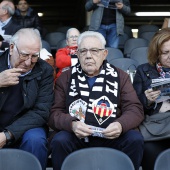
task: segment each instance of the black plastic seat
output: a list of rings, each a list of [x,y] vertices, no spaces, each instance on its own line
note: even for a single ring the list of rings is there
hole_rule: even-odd
[[[168,149],[164,151],[159,154],[157,158],[154,166],[154,170],[169,170],[170,168],[170,149]]]
[[[130,58],[133,59],[137,61],[139,65],[146,63],[148,63],[147,55],[148,51],[148,47],[140,47],[133,49],[130,55]]]
[[[125,43],[124,48],[124,56],[128,58],[129,58],[132,51],[134,49],[138,47],[148,47],[149,43],[150,42],[142,38],[130,38],[132,39],[128,39]]]
[[[0,170],[42,170],[39,160],[32,154],[28,152],[18,149],[0,149]]]
[[[79,150],[74,152],[67,156],[62,165],[62,166],[61,170],[134,170],[134,168],[133,164],[131,160],[126,154],[122,152],[111,148],[98,147],[95,147],[91,148],[81,149]]]
[[[106,58],[108,62],[109,62],[114,59],[119,58],[124,58],[124,56],[121,50],[116,48],[109,47],[105,48],[108,50],[108,54]]]

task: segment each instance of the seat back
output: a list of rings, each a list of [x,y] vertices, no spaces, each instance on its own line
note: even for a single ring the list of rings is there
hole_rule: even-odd
[[[114,59],[109,63],[125,71],[130,70],[136,70],[136,69],[138,66],[139,65],[138,62],[133,59],[129,58],[118,58]]]
[[[46,41],[45,40],[41,40],[42,42],[42,48],[44,48],[50,53],[51,53],[51,49],[50,44]]]
[[[141,33],[139,38],[142,38],[148,40],[150,42],[153,37],[154,36],[156,32],[152,31],[147,31],[149,32],[145,32]]]
[[[129,76],[132,83],[133,83],[134,77],[136,73],[136,69],[139,65],[139,63],[133,59],[129,58],[117,58],[112,60],[109,62],[109,63],[119,68],[128,73]]]
[[[134,167],[132,162],[128,156],[124,153],[120,151],[114,149],[101,147],[96,147],[92,148],[88,148],[79,150],[74,152],[67,156],[62,165],[61,170],[126,170],[124,169],[130,170],[134,170]]]
[[[67,46],[66,41],[66,39],[61,40],[59,41],[57,46],[57,50],[61,48],[63,48]]]
[[[124,56],[128,58],[129,58],[132,51],[134,49],[138,47],[148,47],[149,43],[147,40],[140,38],[130,38],[132,39],[128,39],[125,43],[124,48]]]
[[[0,149],[0,169],[3,170],[42,170],[40,163],[36,157],[32,154],[28,152],[22,150],[16,149]]]
[[[124,50],[124,46],[126,41],[131,38],[125,33],[124,34],[119,36],[119,41],[118,48]]]
[[[124,58],[122,51],[120,49],[109,47],[105,48],[108,50],[108,54],[106,58],[108,62],[109,62],[114,59],[117,58]]]
[[[124,28],[124,33],[125,33],[130,37],[128,38],[133,38],[133,35],[132,30],[130,26],[125,25]]]
[[[58,42],[64,39],[66,39],[66,35],[64,33],[60,32],[51,32],[47,34],[44,39],[46,41],[50,44],[51,50],[56,50],[57,48]]]
[[[160,29],[159,28],[157,25],[147,24],[145,25],[140,25],[138,28],[138,37],[140,37],[140,34],[144,32],[148,32],[153,31],[151,32],[156,32]]]
[[[169,170],[170,168],[170,149],[168,149],[164,151],[159,154],[155,162],[154,169],[155,170]]]
[[[148,47],[140,47],[133,49],[131,53],[130,58],[136,60],[137,61],[139,65],[146,63],[148,63],[147,55],[148,51]]]

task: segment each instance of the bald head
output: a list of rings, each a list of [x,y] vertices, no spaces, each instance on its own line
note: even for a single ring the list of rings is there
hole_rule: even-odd
[[[12,1],[4,0],[0,3],[0,20],[3,21],[4,21],[11,17],[15,12],[15,7]]]
[[[22,29],[21,29],[15,33],[11,39],[11,40],[10,44],[27,43],[35,42],[40,44],[40,49],[42,45],[41,42],[41,37],[39,31],[37,29],[29,28],[24,28]]]

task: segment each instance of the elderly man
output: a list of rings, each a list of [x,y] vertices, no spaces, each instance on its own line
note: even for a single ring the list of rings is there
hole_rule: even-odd
[[[129,77],[125,72],[111,65],[105,60],[108,52],[105,48],[106,41],[100,33],[91,31],[88,31],[81,34],[78,40],[78,56],[80,63],[76,64],[72,69],[63,72],[56,82],[55,93],[55,101],[51,111],[49,122],[50,127],[57,132],[52,139],[50,146],[52,151],[52,161],[54,170],[60,170],[60,169],[65,158],[69,153],[82,148],[100,146],[114,148],[120,150],[125,153],[131,158],[136,170],[138,170],[140,165],[143,153],[143,138],[139,131],[135,130],[142,121],[144,117],[143,114],[143,109],[134,90]]]
[[[39,55],[41,47],[41,38],[38,30],[32,29],[26,28],[28,29],[21,29],[12,37],[9,50],[6,50],[0,57],[0,148],[7,147],[18,148],[29,152],[35,155],[39,160],[42,166],[42,169],[45,170],[46,166],[47,154],[47,142],[46,138],[47,126],[46,124],[49,116],[49,111],[53,101],[53,68],[47,63],[39,58]]]
[[[0,35],[3,36],[4,40],[5,41],[0,41],[0,49],[3,50],[4,50],[4,49],[9,47],[9,35],[12,35],[21,28],[13,19],[12,17],[15,11],[15,7],[13,3],[11,1],[7,0],[3,0],[0,4]]]
[[[79,36],[80,33],[78,29],[74,28],[70,28],[70,30],[69,28],[66,34],[66,42],[67,46],[58,50],[56,54],[56,60],[55,58],[56,64],[56,68],[57,66],[58,71],[56,75],[56,77],[57,79],[60,75],[63,69],[65,69],[69,68],[69,67],[74,65],[78,62],[77,53],[77,40]]]

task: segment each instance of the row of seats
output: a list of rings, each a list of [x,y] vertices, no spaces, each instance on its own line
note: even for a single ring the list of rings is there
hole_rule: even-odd
[[[99,169],[104,170],[123,170],[127,169],[130,170],[134,170],[134,166],[130,158],[124,153],[118,150],[109,148],[101,147],[94,147],[90,148],[87,148],[78,150],[68,155],[64,161],[62,165],[61,170],[92,170],[90,169],[97,170]],[[32,154],[28,152],[18,149],[11,149],[7,148],[9,149],[1,149],[0,152],[0,169],[7,170],[38,170],[42,170],[40,163],[36,157]],[[169,160],[170,158],[170,149],[167,149],[158,155],[158,156],[155,163],[154,170],[169,170],[170,164]]]
[[[114,149],[101,147],[91,148],[81,149],[72,153],[64,160],[61,170],[100,170],[98,169],[105,170],[133,170],[135,169],[133,164],[129,157],[124,153],[120,151]],[[155,163],[154,170],[169,170],[170,164],[169,160],[170,158],[170,149],[166,149],[168,150],[163,151],[157,158]]]
[[[136,43],[133,44],[135,45],[139,43],[137,41],[145,41],[146,46],[149,43],[151,39],[154,35],[159,29],[159,27],[155,25],[141,25],[138,29],[138,38],[135,38],[133,36],[132,30],[129,26],[125,25],[124,30],[124,35],[121,35],[120,38],[119,44],[118,48],[122,50],[122,51],[126,50],[127,41],[132,39],[136,39]],[[47,41],[50,45],[52,50],[57,50],[60,48],[64,47],[66,44],[66,33],[69,28],[72,28],[68,26],[63,26],[65,27],[60,27],[55,30],[57,31],[47,33],[43,40]],[[87,28],[86,28],[87,30],[89,29]]]
[[[139,47],[132,49],[130,53],[128,58],[129,58],[133,59],[137,61],[139,65],[142,64],[146,63],[148,62],[147,57],[147,55],[148,47],[146,46],[142,47]],[[114,63],[111,61],[117,58],[126,58],[122,51],[119,49],[109,47],[105,48],[108,50],[107,61],[111,63]]]
[[[65,35],[64,33],[54,32],[56,33],[52,33],[48,34],[45,40],[42,40],[48,42],[51,49],[51,50],[55,50],[55,51],[66,46],[66,42]],[[130,58],[131,53],[133,49],[140,47],[148,47],[149,43],[148,41],[142,38],[131,38],[127,40],[126,41],[124,45],[124,49],[122,50],[123,52],[124,57]],[[49,52],[49,49],[48,50]]]

